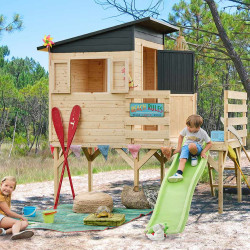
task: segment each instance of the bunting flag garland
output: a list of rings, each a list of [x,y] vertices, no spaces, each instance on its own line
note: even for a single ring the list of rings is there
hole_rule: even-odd
[[[98,148],[103,156],[104,156],[105,160],[107,160],[108,156],[109,145],[98,145]]]
[[[123,152],[124,151],[127,155],[128,153],[129,152],[127,148],[122,148]]]
[[[51,144],[50,146],[50,150],[52,155],[53,155],[54,149],[54,148]]]
[[[141,145],[137,144],[129,144],[128,146],[128,150],[129,150],[133,157],[134,158],[136,158],[141,147]]]
[[[161,147],[161,150],[164,155],[167,159],[168,161],[171,157],[172,155],[172,147]]]
[[[71,145],[70,148],[76,157],[79,158],[80,157],[81,149],[81,145]]]

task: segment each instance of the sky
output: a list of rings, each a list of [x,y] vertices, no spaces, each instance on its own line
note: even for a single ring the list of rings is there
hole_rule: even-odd
[[[10,55],[8,58],[16,57],[20,58],[31,57],[41,64],[48,71],[48,52],[37,51],[37,47],[42,46],[43,42],[42,40],[45,35],[51,35],[54,42],[60,41],[66,39],[100,30],[127,22],[133,21],[133,18],[128,15],[124,15],[119,17],[111,17],[120,14],[114,9],[110,9],[106,10],[101,6],[95,3],[94,0],[55,0],[49,1],[27,0],[0,0],[0,14],[3,14],[7,19],[7,23],[11,22],[13,15],[16,13],[20,14],[23,19],[23,29],[20,31],[15,31],[11,33],[2,32],[0,38],[0,46],[7,45],[10,51]],[[158,19],[167,19],[168,15],[172,7],[178,0],[169,1],[165,1],[164,9]],[[150,3],[153,0],[137,0],[138,4]]]

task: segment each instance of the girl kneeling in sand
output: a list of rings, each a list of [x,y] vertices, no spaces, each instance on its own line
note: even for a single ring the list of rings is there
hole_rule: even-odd
[[[16,186],[16,181],[15,177],[9,176],[8,177],[4,177],[1,182],[0,193],[0,236],[3,235],[9,234],[13,233],[11,239],[14,240],[28,238],[32,237],[34,234],[32,231],[28,230],[23,231],[28,225],[28,220],[24,217],[10,210],[11,204],[11,195],[14,190],[15,190]],[[16,218],[21,220],[12,219]]]

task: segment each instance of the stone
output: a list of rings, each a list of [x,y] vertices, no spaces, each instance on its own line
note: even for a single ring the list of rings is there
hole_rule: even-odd
[[[127,186],[125,185],[122,191],[121,197],[122,203],[126,208],[135,209],[147,209],[151,208],[151,207],[146,197],[142,188],[140,186],[138,192],[135,192],[131,186]]]
[[[78,194],[75,198],[73,205],[73,211],[76,213],[95,213],[99,206],[107,206],[110,210],[111,212],[113,209],[113,201],[112,197],[108,194],[101,192],[91,191],[93,192],[83,192]]]

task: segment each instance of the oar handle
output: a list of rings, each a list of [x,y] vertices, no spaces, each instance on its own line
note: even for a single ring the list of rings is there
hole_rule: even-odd
[[[242,145],[242,148],[245,153],[247,157],[249,162],[250,162],[250,159],[248,154],[244,147]]]
[[[250,189],[250,187],[245,177],[245,176],[242,171],[237,161],[235,159],[234,161],[241,173],[249,189]]]

